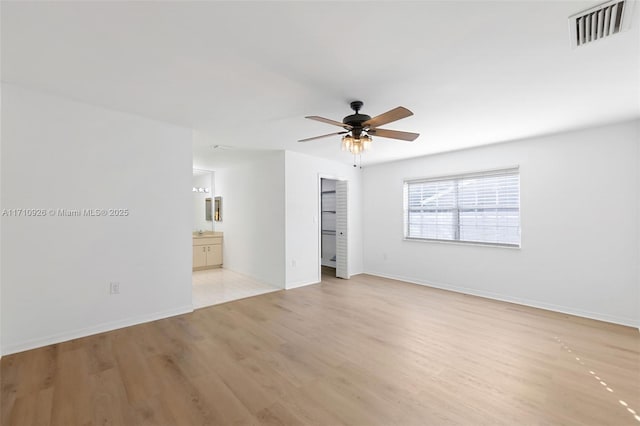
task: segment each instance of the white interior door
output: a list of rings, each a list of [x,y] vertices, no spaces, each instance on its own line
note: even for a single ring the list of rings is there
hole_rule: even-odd
[[[345,279],[349,279],[348,264],[348,181],[337,181],[336,184],[336,277]]]

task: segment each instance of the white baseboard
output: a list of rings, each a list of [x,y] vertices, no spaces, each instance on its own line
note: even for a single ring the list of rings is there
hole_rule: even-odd
[[[627,326],[638,328],[640,331],[640,322],[636,319],[589,311],[527,299],[514,297],[506,295],[469,288],[434,282],[409,277],[397,276],[376,272],[365,272],[365,274],[402,281],[415,284],[476,296],[537,308],[543,309],[566,314]]]
[[[306,286],[315,284],[319,284],[319,281],[313,280],[315,281],[306,281],[288,284],[286,286],[286,290],[288,290]]]
[[[7,355],[71,340],[135,325],[149,322],[183,314],[193,312],[193,306],[189,305],[160,312],[138,316],[121,320],[106,323],[40,338],[27,340],[20,342],[8,345],[2,348],[2,355]]]

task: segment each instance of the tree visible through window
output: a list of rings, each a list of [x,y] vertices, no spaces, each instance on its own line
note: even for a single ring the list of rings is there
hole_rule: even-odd
[[[520,192],[519,171],[518,168],[429,179],[405,181],[405,238],[470,242],[515,246],[520,246]]]

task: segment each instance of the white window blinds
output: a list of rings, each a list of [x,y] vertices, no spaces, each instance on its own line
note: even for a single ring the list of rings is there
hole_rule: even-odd
[[[470,242],[514,246],[520,246],[520,191],[519,170],[515,168],[494,171],[428,179],[405,181],[405,238]]]

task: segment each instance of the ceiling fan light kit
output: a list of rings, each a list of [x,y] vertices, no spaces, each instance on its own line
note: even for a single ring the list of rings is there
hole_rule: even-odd
[[[371,147],[372,139],[371,137],[365,134],[360,136],[360,138],[355,138],[350,135],[343,136],[342,141],[342,151],[348,151],[356,156]]]
[[[359,112],[363,105],[363,101],[352,101],[349,106],[356,113],[347,116],[340,122],[322,117],[316,116],[306,116],[305,118],[310,119],[332,125],[342,127],[344,131],[337,132],[299,140],[298,142],[305,142],[331,136],[342,135],[342,151],[348,151],[355,156],[360,154],[371,147],[372,143],[372,135],[386,138],[397,139],[407,141],[413,141],[420,135],[417,133],[406,132],[384,129],[377,127],[414,115],[411,111],[406,108],[400,106],[386,112],[373,118],[368,115]]]

